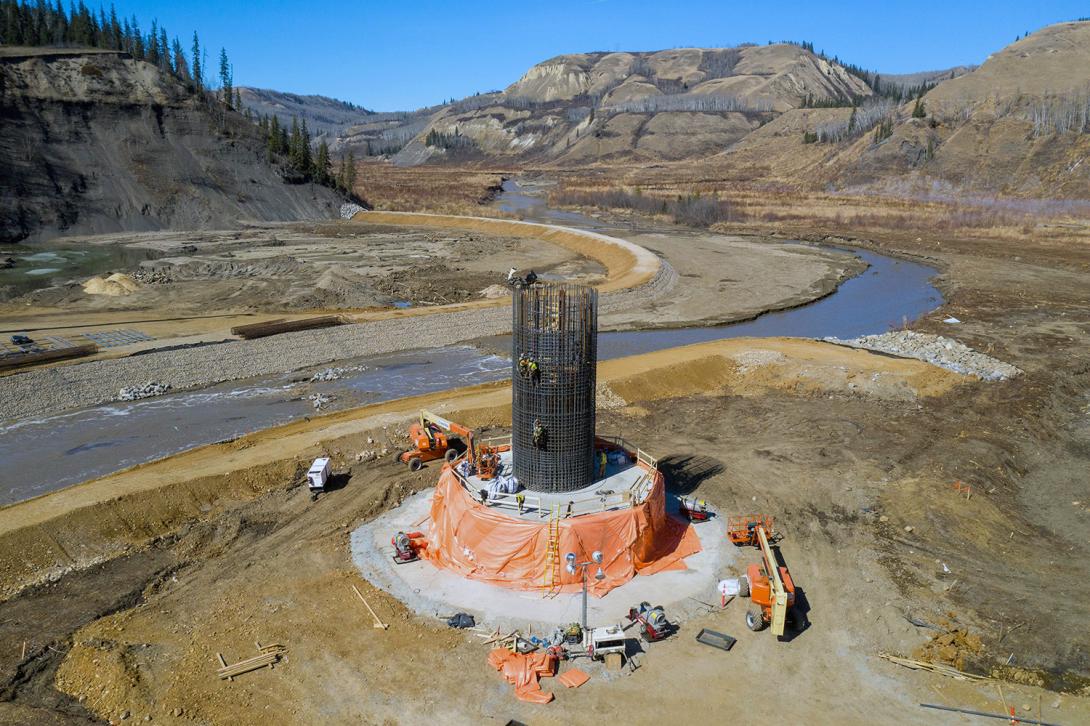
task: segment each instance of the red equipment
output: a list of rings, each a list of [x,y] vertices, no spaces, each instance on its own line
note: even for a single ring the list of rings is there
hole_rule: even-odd
[[[425,535],[419,531],[407,533],[400,531],[390,539],[394,549],[393,561],[397,564],[403,564],[415,561],[420,558],[420,552],[427,547]]]
[[[679,504],[679,510],[681,515],[686,517],[693,522],[705,521],[709,520],[711,516],[711,512],[708,508],[706,501],[692,497],[685,497],[680,499]]]
[[[642,627],[642,637],[647,642],[654,642],[664,639],[674,632],[674,627],[666,618],[664,610],[661,606],[652,607],[648,602],[641,602],[639,606],[631,608],[627,616],[630,621],[640,623]]]

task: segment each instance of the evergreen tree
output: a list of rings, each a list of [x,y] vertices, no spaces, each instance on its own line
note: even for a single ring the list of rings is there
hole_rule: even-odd
[[[326,142],[323,138],[319,145],[315,162],[315,167],[314,180],[318,183],[324,185],[330,184],[331,180],[329,150]]]
[[[278,119],[274,114],[270,120],[268,126],[267,147],[270,155],[275,155],[282,154],[284,150],[282,146],[281,129]]]
[[[926,117],[926,110],[921,96],[917,96],[912,113],[912,117],[915,118],[922,119]]]
[[[299,154],[299,171],[306,176],[312,176],[313,170],[313,164],[311,150],[311,138],[304,118],[301,123],[300,131],[301,143]]]
[[[219,67],[219,71],[222,93],[222,97],[223,103],[230,108],[233,100],[232,85],[232,75],[228,57],[224,48],[221,48]]]
[[[173,67],[171,61],[171,53],[166,31],[164,27],[160,25],[158,43],[158,51],[160,60],[159,65],[162,70],[166,72],[173,72]]]
[[[241,111],[243,108],[242,100],[240,92],[237,87],[235,89],[234,94],[234,105],[235,109]]]
[[[140,31],[138,22],[135,16],[133,16],[130,26],[132,33],[133,43],[131,53],[136,60],[145,60],[145,49],[143,37]]]
[[[203,64],[201,60],[201,50],[198,35],[194,30],[192,45],[192,75],[195,86],[199,93],[203,88]]]
[[[109,20],[111,41],[111,47],[116,50],[122,50],[123,46],[122,28],[119,22],[115,8],[111,3]]]
[[[153,65],[158,65],[160,57],[159,55],[158,38],[157,20],[152,20],[151,29],[147,41],[147,51],[146,60]]]
[[[172,49],[173,61],[172,70],[177,77],[183,80],[190,80],[190,73],[185,55],[179,40],[176,36],[172,43]]]
[[[347,166],[345,174],[345,192],[353,195],[356,181],[356,169],[354,152],[350,149],[347,156]]]

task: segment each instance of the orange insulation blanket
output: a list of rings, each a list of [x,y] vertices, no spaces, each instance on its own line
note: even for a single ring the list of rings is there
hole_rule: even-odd
[[[442,473],[433,497],[428,547],[422,554],[438,566],[456,571],[466,577],[516,589],[535,589],[543,586],[546,569],[549,531],[548,519],[522,519],[479,503],[462,487],[455,473],[448,466]],[[653,484],[645,501],[636,507],[561,519],[559,525],[559,553],[574,552],[580,562],[589,561],[594,550],[602,551],[605,580],[594,580],[595,568],[588,571],[590,592],[599,598],[639,574],[649,574],[668,569],[684,569],[683,558],[700,551],[699,540],[691,525],[668,516],[665,511],[665,488],[661,473],[655,471]],[[576,591],[582,588],[581,573],[568,575],[561,560],[559,579],[561,591]]]

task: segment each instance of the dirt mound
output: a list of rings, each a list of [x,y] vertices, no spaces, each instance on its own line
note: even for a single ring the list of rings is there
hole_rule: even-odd
[[[984,649],[980,636],[972,634],[966,628],[957,626],[947,619],[942,625],[948,630],[935,633],[928,642],[916,649],[913,656],[920,660],[938,664],[950,665],[960,670],[965,670],[974,657],[981,655]]]
[[[86,281],[83,285],[84,292],[91,295],[122,296],[132,295],[141,287],[132,277],[123,273],[114,273],[105,278],[95,276]]]

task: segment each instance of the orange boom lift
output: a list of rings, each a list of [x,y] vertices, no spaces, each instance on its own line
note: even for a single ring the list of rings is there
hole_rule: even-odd
[[[746,574],[752,606],[747,611],[745,616],[747,627],[754,631],[760,631],[770,624],[773,635],[780,636],[784,634],[788,613],[795,603],[795,586],[787,568],[779,565],[769,543],[769,537],[772,531],[772,518],[764,515],[752,515],[744,517],[732,517],[728,523],[728,536],[733,544],[758,546],[762,554],[762,561],[748,566]]]
[[[477,446],[474,431],[466,426],[449,420],[426,410],[421,410],[419,422],[414,422],[409,428],[408,437],[413,447],[396,455],[395,460],[407,464],[412,471],[419,471],[425,462],[440,459],[450,462],[457,460],[461,455],[460,451],[452,445],[452,435],[460,437],[464,440],[471,465],[481,480],[493,479],[498,461],[498,453],[506,447]]]

